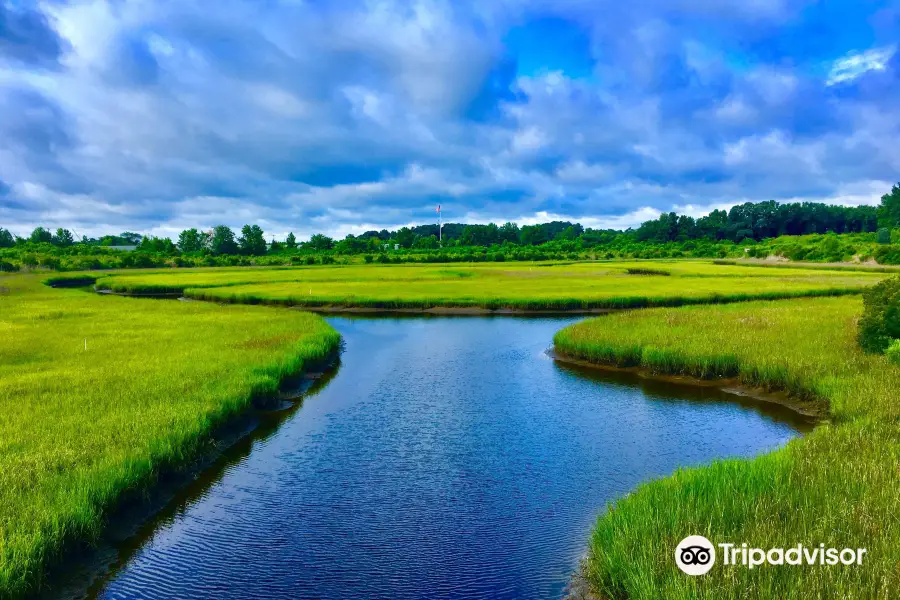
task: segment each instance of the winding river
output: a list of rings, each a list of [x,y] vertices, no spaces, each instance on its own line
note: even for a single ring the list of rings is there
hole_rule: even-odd
[[[740,400],[715,389],[675,385],[557,363],[546,354],[554,332],[575,319],[488,317],[376,318],[329,318],[346,340],[341,363],[329,380],[224,455],[215,467],[181,493],[162,513],[115,549],[116,559],[110,572],[90,589],[90,598],[391,598],[561,598],[585,550],[592,525],[607,503],[629,492],[640,482],[718,457],[755,455],[778,446],[812,426],[781,407]]]

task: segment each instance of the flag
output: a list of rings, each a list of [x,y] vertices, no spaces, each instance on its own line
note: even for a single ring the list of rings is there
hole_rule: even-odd
[[[436,212],[439,213],[441,212],[441,209],[439,204],[436,209]]]

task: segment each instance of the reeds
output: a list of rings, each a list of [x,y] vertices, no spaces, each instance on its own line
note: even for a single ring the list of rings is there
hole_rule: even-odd
[[[862,288],[876,283],[885,277],[881,274],[716,266],[703,261],[656,261],[652,262],[588,262],[561,264],[454,265],[453,270],[441,265],[322,266],[291,269],[198,270],[178,272],[160,271],[142,274],[114,273],[98,281],[97,287],[124,293],[181,293],[190,298],[220,302],[317,307],[359,307],[379,309],[454,307],[525,310],[575,310],[655,307],[858,293]],[[629,273],[664,273],[666,277],[632,277]]]
[[[99,296],[78,290],[54,289],[41,285],[36,276],[0,276],[0,283],[8,292],[0,295],[0,547],[0,598],[13,597],[36,591],[46,569],[73,543],[93,540],[102,529],[105,516],[125,494],[138,494],[152,484],[159,473],[190,462],[216,428],[260,398],[274,393],[281,379],[328,355],[339,344],[339,335],[320,317],[296,311],[274,312],[251,307],[225,307],[202,303],[186,303]]]
[[[704,467],[680,470],[670,477],[649,482],[608,508],[594,529],[584,570],[596,592],[608,598],[892,598],[900,596],[900,518],[900,426],[900,369],[884,357],[864,354],[855,343],[855,324],[863,306],[859,298],[831,298],[640,311],[593,319],[565,328],[554,337],[558,351],[597,363],[643,367],[659,374],[689,375],[703,378],[738,377],[747,385],[791,392],[796,398],[826,405],[832,420],[783,448],[751,460],[720,460]],[[714,542],[746,543],[759,548],[787,547],[796,545],[868,548],[867,561],[862,567],[812,567],[770,566],[754,570],[717,565],[704,577],[689,578],[675,568],[672,554],[679,541],[690,534],[702,534]]]

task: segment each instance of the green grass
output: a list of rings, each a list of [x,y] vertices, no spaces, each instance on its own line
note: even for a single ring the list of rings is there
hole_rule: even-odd
[[[142,274],[114,273],[98,281],[98,287],[126,293],[180,292],[191,298],[223,302],[272,304],[317,307],[326,306],[384,308],[476,307],[524,309],[575,309],[644,307],[857,293],[861,288],[881,281],[883,274],[758,268],[714,265],[708,261],[610,262],[488,264],[331,266],[284,269],[204,270],[147,272]],[[666,277],[634,277],[630,272],[670,274]]]
[[[590,585],[609,598],[900,598],[900,399],[900,367],[891,365],[885,357],[865,354],[856,345],[856,322],[863,306],[860,298],[831,298],[628,312],[585,321],[563,329],[554,337],[557,350],[595,363],[642,367],[661,374],[680,374],[706,378],[737,376],[746,384],[788,391],[801,398],[827,403],[832,421],[769,454],[750,460],[725,460],[675,473],[672,477],[647,483],[613,505],[599,520],[593,532],[585,568]],[[716,565],[707,576],[691,578],[674,567],[674,547],[689,534],[702,534],[714,542],[744,542],[759,548],[819,545],[869,549],[864,566],[767,566],[751,570]]]
[[[600,520],[592,539],[588,573],[594,587],[612,597],[788,597],[800,595],[900,595],[900,551],[893,542],[900,538],[900,426],[900,368],[855,349],[855,323],[862,301],[845,297],[621,313],[566,328],[555,337],[559,349],[589,360],[705,377],[738,376],[748,383],[789,390],[801,398],[828,403],[833,422],[785,448],[751,461],[722,461],[643,486]],[[40,285],[37,275],[0,276],[0,596],[21,594],[38,586],[45,569],[70,542],[93,539],[102,529],[104,517],[125,492],[148,488],[161,470],[182,464],[194,457],[215,426],[274,389],[281,377],[324,355],[338,344],[338,335],[320,318],[296,311],[268,311],[254,307],[112,297]],[[879,273],[721,265],[705,261],[597,261],[572,263],[326,266],[287,268],[193,269],[70,274],[47,281],[57,286],[99,276],[98,287],[128,293],[175,293],[223,302],[390,308],[452,306],[532,309],[625,308],[851,294],[886,277]],[[688,579],[675,569],[671,559],[675,543],[690,533],[766,546],[822,542],[870,548],[866,569],[764,569]],[[670,273],[665,278],[628,275],[629,269]]]
[[[0,597],[23,595],[39,586],[46,568],[72,543],[93,540],[103,528],[105,514],[125,495],[147,489],[162,470],[181,467],[201,450],[215,428],[259,398],[273,393],[284,376],[322,359],[337,347],[339,336],[325,321],[315,315],[293,311],[278,312],[252,307],[223,307],[210,304],[108,297],[73,289],[52,289],[41,284],[35,275],[0,277],[0,549]]]
[[[665,270],[661,269],[643,268],[627,268],[626,273],[630,275],[664,276],[670,276],[672,272]]]
[[[779,262],[768,262],[764,259],[713,259],[712,264],[720,266],[738,266],[754,268],[797,269],[819,270],[853,272],[884,273],[892,274],[900,272],[900,266],[886,266],[875,264],[818,263],[793,261]]]

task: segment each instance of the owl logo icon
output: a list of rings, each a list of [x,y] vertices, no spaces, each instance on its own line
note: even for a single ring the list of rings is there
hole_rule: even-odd
[[[708,572],[715,563],[715,552],[714,545],[706,537],[695,535],[687,537],[680,542],[676,548],[675,553],[675,560],[676,564],[680,570],[689,575],[694,576],[702,575]]]

